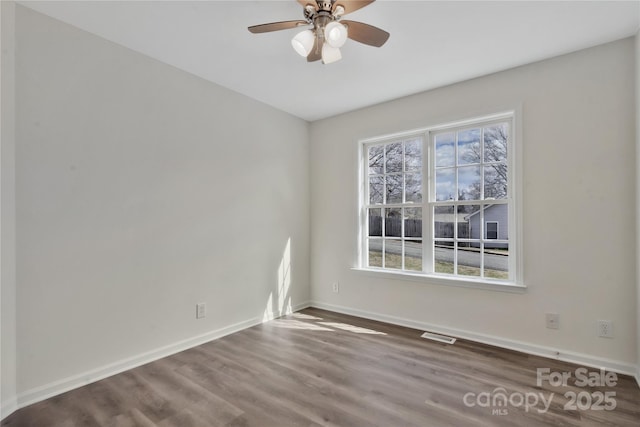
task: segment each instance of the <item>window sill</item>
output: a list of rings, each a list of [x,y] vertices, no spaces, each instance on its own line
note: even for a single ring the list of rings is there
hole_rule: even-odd
[[[436,274],[414,273],[403,271],[392,271],[367,268],[360,268],[356,267],[350,269],[355,272],[372,277],[411,281],[416,282],[446,286],[452,286],[512,293],[525,293],[527,286],[512,282],[508,282],[488,279],[463,279],[459,277],[452,277]]]

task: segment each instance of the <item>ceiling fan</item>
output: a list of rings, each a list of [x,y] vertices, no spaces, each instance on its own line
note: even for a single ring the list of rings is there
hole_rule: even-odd
[[[360,22],[348,20],[342,20],[343,16],[373,3],[376,0],[297,0],[303,7],[304,20],[298,20],[275,22],[247,27],[249,31],[256,34],[295,28],[303,26],[312,25],[313,27],[297,34],[292,40],[292,46],[301,56],[306,57],[308,62],[316,61],[321,59],[325,65],[337,61],[342,57],[339,48],[343,46],[347,38],[372,46],[381,47],[391,35],[382,29]]]

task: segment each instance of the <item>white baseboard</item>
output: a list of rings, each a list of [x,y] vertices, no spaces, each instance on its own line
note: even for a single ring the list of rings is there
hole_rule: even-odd
[[[0,406],[0,420],[2,420],[11,414],[18,409],[18,405],[16,397],[12,397],[12,398],[2,402]]]
[[[88,384],[168,356],[253,326],[262,323],[262,318],[253,318],[248,320],[225,327],[165,346],[88,371],[31,389],[18,395],[18,406],[21,408],[48,398]]]
[[[311,301],[312,307],[379,321],[420,330],[424,330],[490,345],[544,357],[596,368],[603,368],[610,371],[635,377],[640,386],[638,369],[637,365],[609,359],[596,357],[585,354],[561,350],[524,342],[452,328],[367,311],[329,304],[317,301]]]
[[[68,391],[154,361],[262,323],[264,319],[256,317],[165,346],[82,373],[28,390],[2,403],[0,409],[0,421],[18,409]],[[422,322],[324,303],[311,301],[298,304],[291,311],[298,311],[311,306],[332,311],[421,330],[425,330],[531,354],[608,370],[628,375],[634,376],[640,387],[640,370],[636,365],[576,353],[560,351],[546,347],[466,331],[443,327]]]
[[[51,397],[137,367],[188,349],[206,343],[265,322],[263,318],[256,317],[215,330],[134,356],[85,372],[34,388],[18,394],[17,399],[8,402],[2,405],[1,420],[16,410]],[[292,307],[292,311],[297,311],[309,307],[310,302],[305,302]]]

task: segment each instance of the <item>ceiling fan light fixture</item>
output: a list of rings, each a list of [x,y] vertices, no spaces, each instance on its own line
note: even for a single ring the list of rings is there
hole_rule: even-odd
[[[291,41],[293,49],[310,63],[322,60],[324,64],[336,62],[342,58],[340,50],[348,38],[363,44],[380,48],[389,39],[389,33],[377,27],[357,21],[343,20],[342,16],[351,13],[375,2],[374,0],[297,0],[297,3],[303,6],[304,20],[291,20],[274,22],[250,26],[248,30],[254,34],[265,33],[296,28],[303,26],[312,27],[295,35]]]
[[[337,61],[342,58],[341,53],[339,48],[333,47],[326,43],[322,46],[322,60],[324,64],[329,64]]]
[[[313,48],[315,40],[315,34],[310,30],[306,30],[297,34],[291,41],[292,46],[297,53],[303,57],[307,57]]]
[[[347,40],[348,34],[347,28],[342,24],[336,21],[333,21],[325,26],[324,32],[325,40],[331,47],[335,48],[339,48],[343,46]]]

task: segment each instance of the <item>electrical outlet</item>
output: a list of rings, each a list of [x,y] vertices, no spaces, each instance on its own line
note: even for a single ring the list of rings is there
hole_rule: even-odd
[[[334,282],[332,285],[332,289],[334,293],[339,293],[339,284],[338,282]]]
[[[197,304],[196,305],[196,319],[200,319],[205,317],[206,315],[206,303],[199,303]]]
[[[597,321],[598,329],[598,337],[612,338],[614,337],[613,324],[613,322],[608,320],[599,320]]]
[[[550,329],[559,329],[559,314],[555,313],[546,313],[546,327]]]

